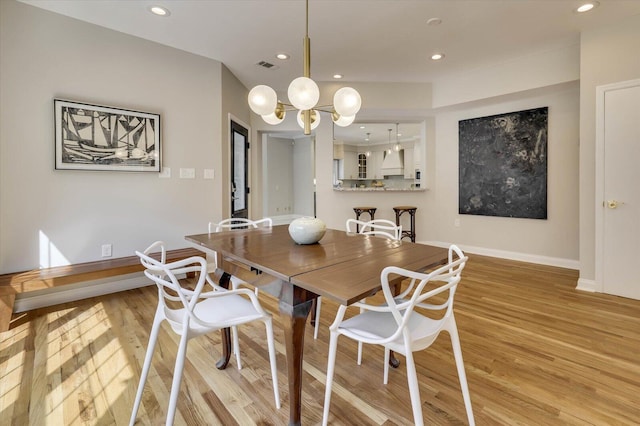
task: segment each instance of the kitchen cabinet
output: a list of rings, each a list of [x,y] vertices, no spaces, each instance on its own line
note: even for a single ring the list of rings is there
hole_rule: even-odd
[[[358,155],[356,152],[344,151],[344,162],[343,179],[358,179]]]
[[[414,164],[414,168],[420,170],[422,169],[422,148],[421,144],[417,143],[416,142],[414,149],[413,157]]]
[[[381,170],[382,163],[383,159],[383,152],[379,151],[373,151],[367,159],[367,179],[382,179],[383,177]]]
[[[404,179],[413,179],[415,176],[414,153],[414,148],[404,148]]]

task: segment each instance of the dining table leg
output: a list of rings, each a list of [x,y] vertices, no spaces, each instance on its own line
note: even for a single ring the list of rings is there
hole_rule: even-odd
[[[314,294],[288,283],[284,283],[280,295],[279,310],[283,319],[288,375],[290,411],[289,426],[301,426],[302,385],[303,367],[303,353],[306,322],[313,305]]]
[[[216,369],[222,370],[226,368],[230,361],[232,344],[231,337],[231,328],[221,328],[222,346],[222,355],[220,359],[216,362]],[[230,279],[231,275],[225,272],[218,278],[218,285],[228,290],[230,283]]]

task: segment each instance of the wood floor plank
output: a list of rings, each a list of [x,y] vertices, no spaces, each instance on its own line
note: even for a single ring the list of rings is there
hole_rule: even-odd
[[[577,271],[471,255],[456,297],[455,312],[477,425],[640,425],[640,301],[576,291]],[[157,301],[156,287],[149,287],[31,311],[14,320],[10,330],[0,335],[0,424],[23,425],[128,425]],[[214,365],[222,352],[219,332],[190,340],[175,425],[279,425],[287,423],[289,407],[284,338],[276,299],[260,293],[261,302],[273,315],[282,409],[275,410],[264,328],[260,323],[239,328],[243,370],[237,370],[233,356],[227,369],[219,372]],[[337,425],[408,425],[413,424],[403,357],[400,368],[391,370],[389,384],[382,385],[383,350],[366,345],[362,365],[356,363],[357,345],[345,338],[339,339],[330,424]],[[425,422],[431,425],[464,425],[467,420],[448,335],[444,332],[431,348],[415,355]],[[323,303],[319,339],[314,341],[312,327],[307,327],[303,368],[302,423],[309,426],[321,423],[329,332],[338,305],[326,299]],[[135,424],[156,425],[164,423],[179,338],[163,326]]]

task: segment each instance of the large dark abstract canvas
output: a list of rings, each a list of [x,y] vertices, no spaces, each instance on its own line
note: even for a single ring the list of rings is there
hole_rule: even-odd
[[[79,170],[144,171],[160,172],[160,116],[156,114],[120,109],[116,108],[54,99],[56,169]]]
[[[463,214],[523,218],[547,219],[547,143],[548,107],[534,109],[459,121],[459,213]]]

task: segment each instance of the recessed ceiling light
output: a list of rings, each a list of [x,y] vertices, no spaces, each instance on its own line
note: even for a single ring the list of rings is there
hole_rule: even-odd
[[[432,60],[437,61],[443,59],[445,55],[441,53],[436,53],[431,56],[431,58]]]
[[[341,74],[334,74],[333,77],[335,79],[342,79],[343,77],[343,75]]]
[[[290,58],[290,56],[288,54],[284,53],[278,53],[277,55],[276,53],[276,58],[282,60],[286,60]]]
[[[149,9],[152,13],[158,16],[166,17],[170,15],[170,11],[167,9],[163,7],[159,6],[151,6]]]
[[[441,24],[442,22],[443,21],[439,18],[429,18],[431,19],[427,20],[427,25],[432,26],[436,26]]]
[[[362,125],[361,124],[360,129],[365,129],[365,127],[366,126]]]
[[[581,13],[589,11],[593,9],[599,5],[600,4],[596,1],[592,1],[594,2],[590,2],[582,4],[581,6],[576,9],[576,12]]]

